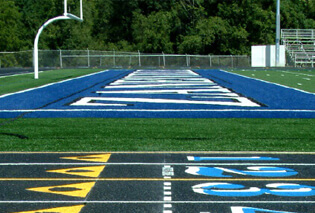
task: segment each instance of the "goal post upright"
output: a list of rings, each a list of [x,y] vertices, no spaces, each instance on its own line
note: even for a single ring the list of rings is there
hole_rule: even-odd
[[[39,78],[39,70],[38,51],[38,46],[39,38],[43,30],[50,24],[56,21],[61,20],[74,20],[78,21],[83,22],[83,0],[80,0],[80,17],[77,16],[67,12],[67,0],[64,0],[64,13],[63,15],[52,18],[45,22],[39,29],[34,41],[33,64],[34,62],[34,78],[37,79]]]

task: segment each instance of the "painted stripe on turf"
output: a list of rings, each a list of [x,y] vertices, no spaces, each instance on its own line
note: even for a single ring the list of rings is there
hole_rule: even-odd
[[[98,72],[94,73],[93,73],[86,75],[74,78],[68,79],[62,81],[51,83],[37,87],[32,88],[16,92],[12,93],[5,94],[0,96],[0,99],[6,97],[17,94],[19,94],[31,91],[38,89],[39,89],[51,86],[57,84],[63,83],[74,80],[79,79],[86,77],[92,76],[98,74],[109,71],[110,70],[105,70],[103,71]]]
[[[140,112],[307,112],[314,113],[315,111],[315,110],[307,110],[275,109],[26,109],[24,110],[0,110],[0,113],[11,113],[38,112],[108,112],[112,111],[117,112],[135,112],[139,111]]]
[[[235,73],[229,72],[224,70],[220,70],[220,71],[231,74],[241,77],[243,77],[248,79],[260,81],[265,83],[272,84],[282,87],[294,90],[308,94],[315,95],[315,93],[308,92],[303,90],[287,86],[272,82],[266,81],[261,79],[253,78],[246,76]]]

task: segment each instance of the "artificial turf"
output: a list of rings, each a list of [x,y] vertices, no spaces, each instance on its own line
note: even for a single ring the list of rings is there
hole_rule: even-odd
[[[0,151],[315,151],[315,119],[221,119],[119,119],[111,118],[56,118],[27,119],[22,118],[18,119],[0,119]],[[77,70],[58,70],[42,72],[39,80],[34,80],[31,74],[0,78],[0,95],[67,79],[99,71],[99,69],[81,69]],[[300,78],[293,70],[288,72],[264,70],[260,71],[246,70],[231,70],[229,71],[252,77],[258,78],[297,88],[311,92],[315,92],[314,71],[302,71]],[[306,80],[301,85],[297,84],[302,80]]]
[[[313,93],[315,93],[315,69],[303,70],[287,70],[281,69],[283,70],[267,69],[263,70],[243,69],[231,69],[228,71],[235,73],[253,78],[260,79],[265,81],[272,82],[298,89]]]
[[[39,75],[39,79],[34,79],[33,73],[24,74],[20,75],[7,76],[2,78],[0,78],[0,95],[11,93],[31,88],[37,87],[51,83],[58,82],[64,80],[73,78],[89,74],[96,72],[101,71],[101,69],[62,69],[58,70],[53,70],[42,72]]]
[[[129,119],[90,118],[28,119],[21,118],[11,122],[3,119],[0,122],[9,122],[4,125],[0,126],[0,151],[315,151],[315,119]]]

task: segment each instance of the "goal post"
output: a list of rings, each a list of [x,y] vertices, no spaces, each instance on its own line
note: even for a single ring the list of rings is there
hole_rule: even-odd
[[[45,22],[39,29],[34,41],[34,51],[33,55],[34,71],[34,78],[37,79],[39,78],[39,69],[38,50],[38,46],[39,38],[43,30],[50,24],[56,21],[61,20],[74,20],[78,21],[83,22],[83,0],[80,0],[80,17],[70,13],[68,13],[67,6],[67,1],[69,0],[64,0],[64,11],[63,15],[52,18]]]

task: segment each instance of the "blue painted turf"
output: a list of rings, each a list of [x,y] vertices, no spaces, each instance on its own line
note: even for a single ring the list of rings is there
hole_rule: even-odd
[[[123,89],[108,86],[120,84],[112,84],[120,81],[116,80],[123,80],[125,86],[137,84],[128,80],[124,77],[136,72],[131,70],[111,70],[54,84],[48,86],[6,96],[0,98],[0,118],[10,118],[22,115],[25,117],[78,117],[151,118],[269,118],[315,118],[315,95],[301,91],[266,82],[245,77],[219,70],[194,70],[194,73],[190,72],[200,79],[209,79],[213,82],[213,86],[219,86],[228,89],[232,92],[253,102],[259,104],[259,106],[231,106],[219,104],[198,104],[204,101],[237,102],[237,101],[219,96],[209,95],[206,99],[202,99],[202,92],[196,98],[193,93],[186,94],[169,92],[168,94],[159,93],[155,94],[145,93],[123,93],[122,91],[152,90],[157,90],[157,87],[151,87]],[[88,103],[97,104],[127,104],[123,106],[76,106],[71,104],[75,103],[85,97],[95,98]],[[181,75],[181,71],[162,71],[152,70],[157,73],[156,78],[166,73],[174,72],[174,74]],[[166,86],[162,88],[158,87],[160,91],[173,90],[178,88],[172,86]],[[185,83],[185,80],[175,76],[170,81]],[[118,101],[110,100],[98,100],[98,98],[117,98]],[[166,103],[170,100],[179,100],[179,103]],[[147,80],[140,79],[138,84],[144,84]],[[161,104],[153,101],[158,99],[163,100]],[[190,86],[184,87],[182,85],[181,89],[192,89]],[[122,98],[133,98],[130,100],[122,100]],[[138,72],[139,78],[144,75]],[[96,93],[97,91],[106,92],[106,94],[102,93]],[[156,86],[164,83],[160,82],[154,85]],[[188,101],[197,101],[197,103],[191,103]],[[110,93],[108,92],[119,91],[118,93]],[[203,88],[203,85],[199,85],[198,88]],[[150,73],[144,70],[143,73]],[[196,90],[196,86],[192,87]]]

